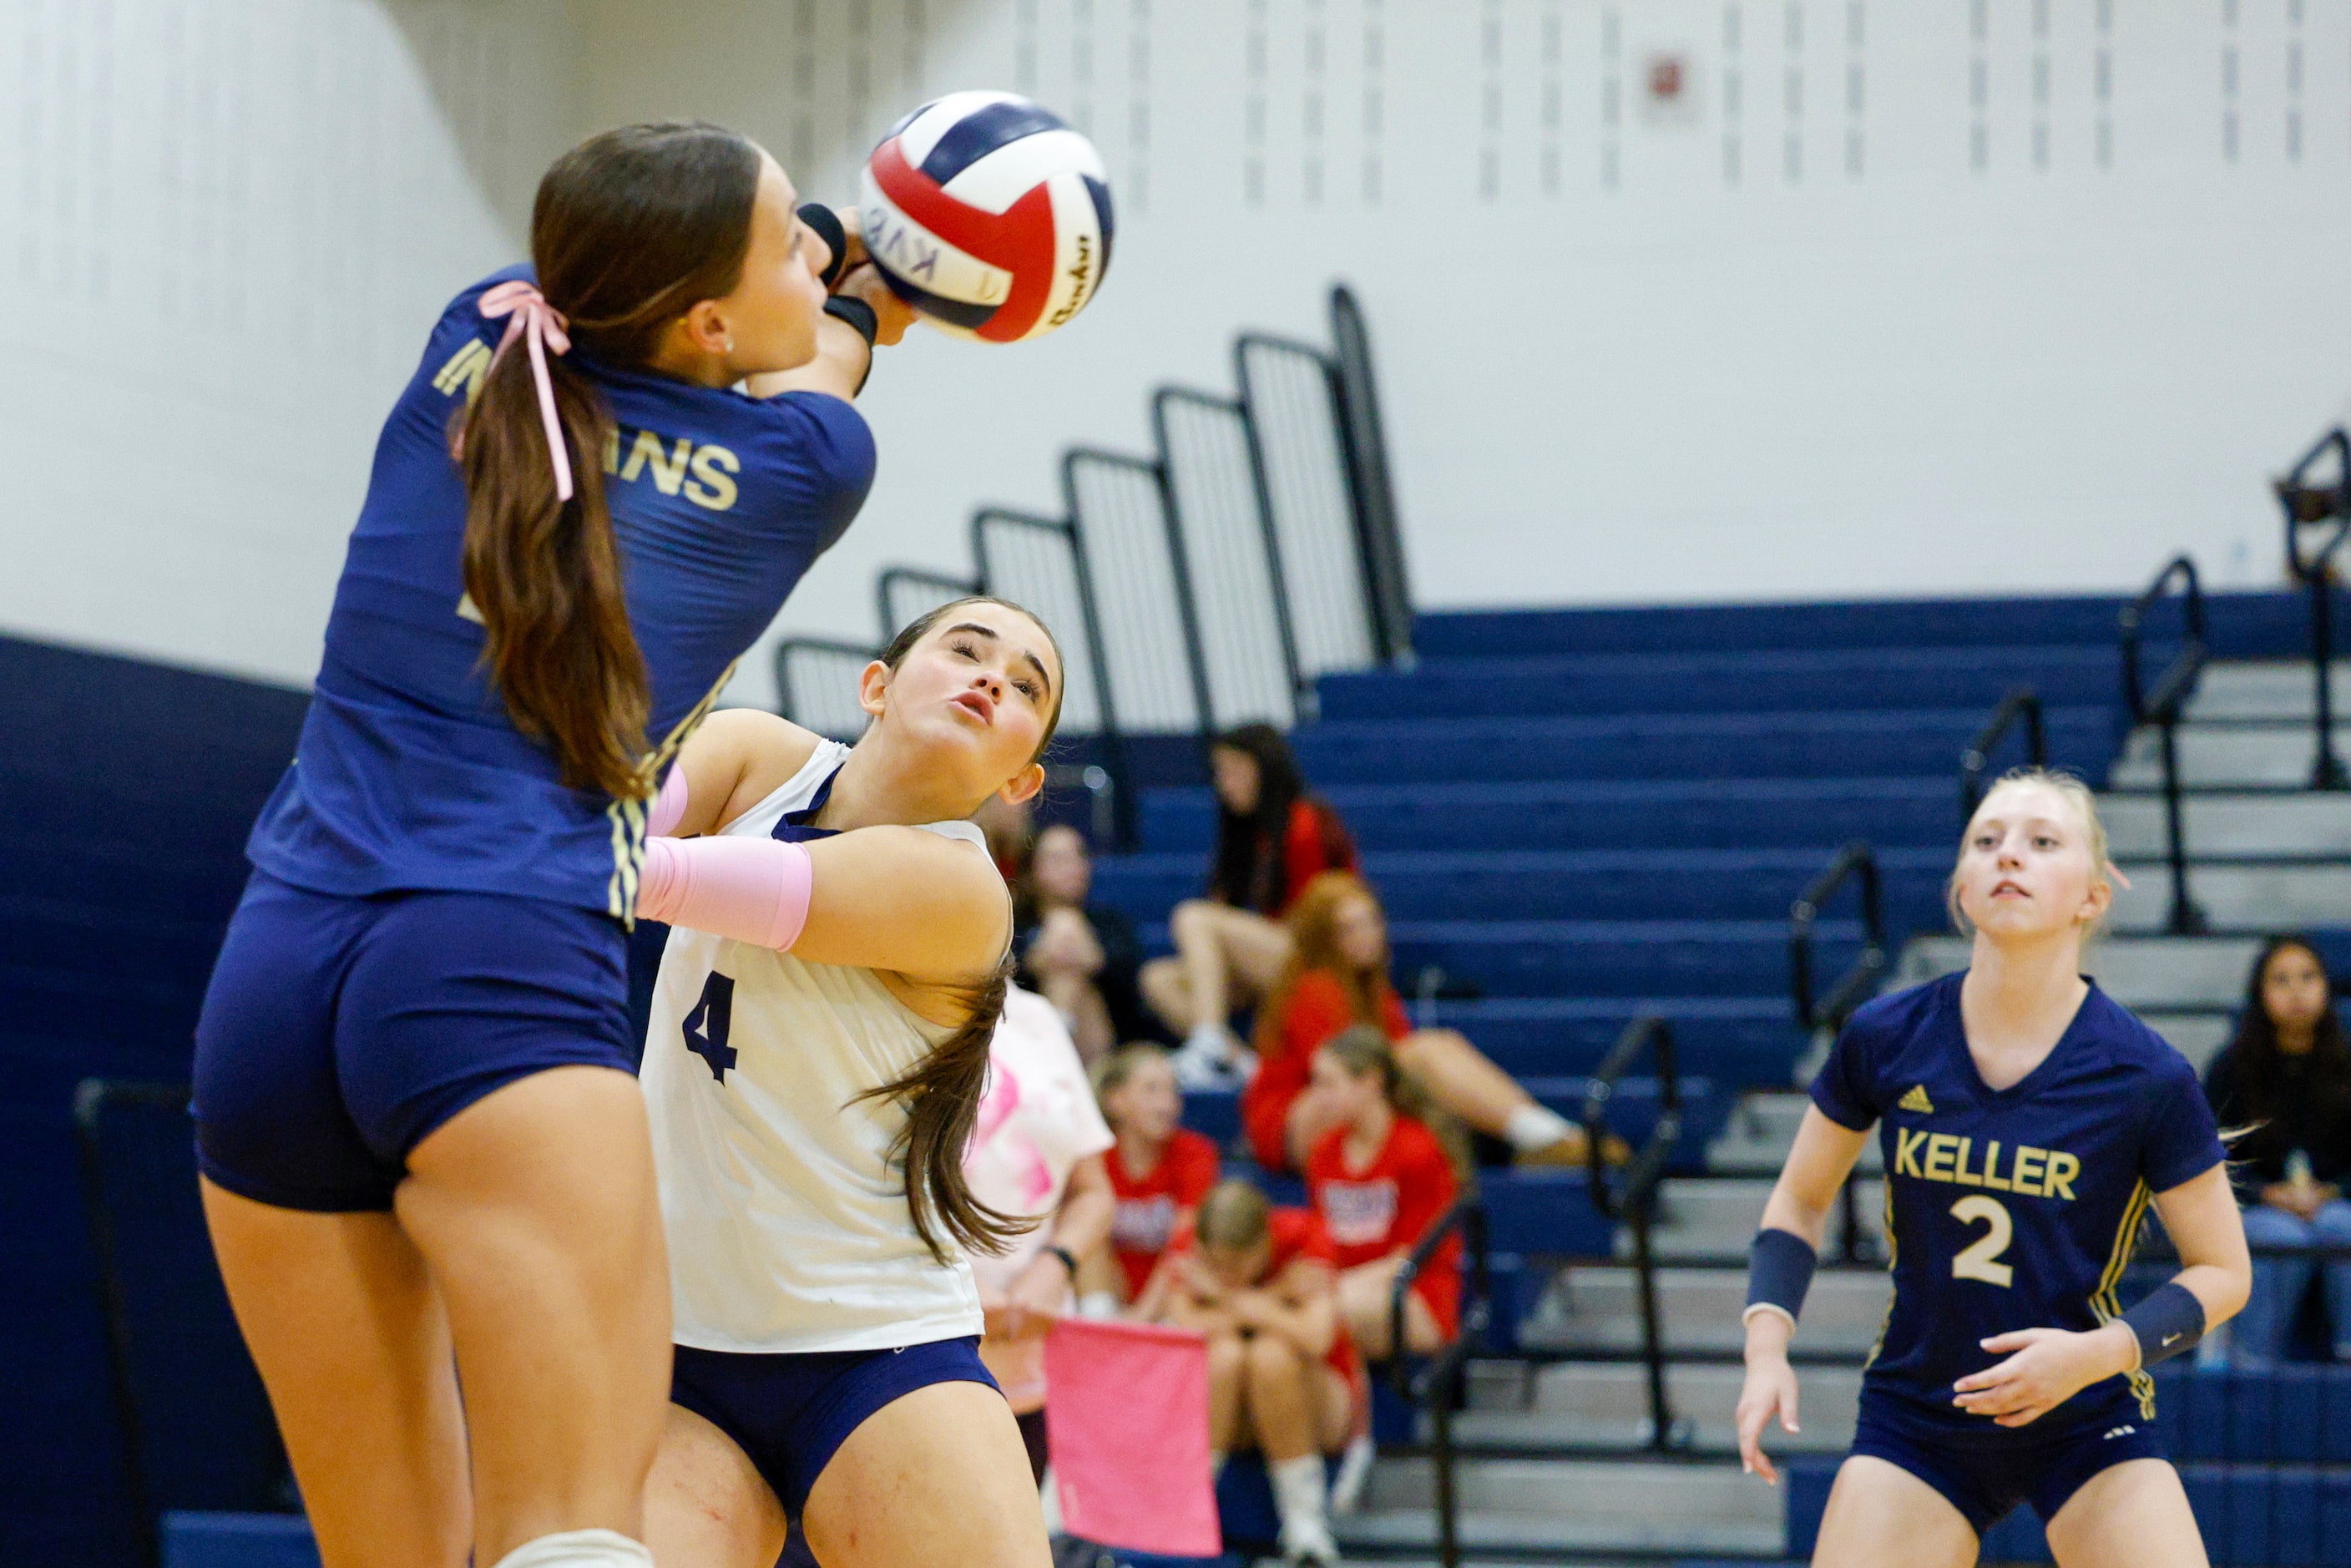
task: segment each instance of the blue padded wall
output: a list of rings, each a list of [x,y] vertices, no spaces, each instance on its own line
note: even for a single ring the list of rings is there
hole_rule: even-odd
[[[69,1110],[75,1083],[90,1075],[185,1081],[193,1022],[216,946],[246,873],[241,847],[250,823],[292,753],[308,697],[286,688],[3,638],[0,644],[0,855],[27,872],[0,895],[0,1563],[131,1563],[92,1261],[76,1168]]]

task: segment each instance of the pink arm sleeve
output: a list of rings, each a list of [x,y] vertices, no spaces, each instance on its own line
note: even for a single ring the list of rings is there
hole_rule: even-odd
[[[689,784],[683,762],[672,764],[650,811],[646,828],[647,837],[670,836],[682,821],[689,802]]]
[[[805,846],[767,837],[718,837],[647,840],[635,913],[641,917],[684,926],[778,950],[789,950],[801,932],[808,915],[812,888],[812,862]]]

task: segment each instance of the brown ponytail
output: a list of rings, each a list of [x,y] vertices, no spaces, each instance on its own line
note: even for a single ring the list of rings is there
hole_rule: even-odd
[[[762,154],[747,139],[706,123],[629,126],[591,138],[557,162],[540,182],[533,214],[532,255],[541,293],[567,320],[574,352],[548,361],[577,493],[569,503],[558,501],[528,357],[520,345],[497,358],[462,418],[457,442],[469,503],[462,560],[465,590],[486,629],[485,664],[518,730],[550,746],[567,786],[629,797],[648,792],[642,772],[651,701],[647,671],[628,616],[621,559],[604,491],[602,463],[616,429],[600,392],[575,359],[581,354],[630,369],[646,364],[669,324],[696,302],[733,292],[748,248]]]
[[[981,1202],[970,1190],[962,1164],[976,1127],[995,1030],[1003,1012],[1011,970],[1008,959],[970,992],[971,1014],[963,1025],[934,1049],[906,1076],[859,1095],[856,1100],[894,1099],[905,1108],[908,1117],[893,1144],[890,1158],[902,1172],[915,1231],[940,1263],[949,1262],[948,1239],[973,1252],[1002,1254],[1014,1239],[1035,1227],[1037,1218],[1004,1214]]]

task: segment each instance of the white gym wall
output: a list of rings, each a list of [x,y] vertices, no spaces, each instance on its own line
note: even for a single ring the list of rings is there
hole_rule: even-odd
[[[535,172],[577,134],[624,119],[700,113],[758,136],[815,196],[849,201],[862,150],[905,106],[956,86],[1030,90],[1096,136],[1122,204],[1108,287],[1077,324],[1044,343],[993,350],[920,335],[883,358],[868,397],[883,458],[868,511],[785,611],[789,628],[870,636],[878,564],[966,565],[965,517],[978,501],[1058,509],[1056,454],[1073,440],[1142,447],[1145,392],[1162,380],[1228,387],[1228,338],[1245,324],[1320,338],[1325,283],[1351,278],[1372,316],[1416,595],[1426,605],[2129,589],[2184,546],[2224,585],[2278,581],[2276,525],[2263,481],[2351,403],[2351,319],[2340,287],[2351,211],[2351,0],[572,0],[571,5],[341,0],[0,0],[0,80],[22,86],[0,141],[0,415],[21,457],[0,521],[0,628],[298,680],[308,676],[376,423],[440,300],[518,248]],[[737,695],[768,695],[756,656]],[[1681,91],[1651,91],[1670,61]]]

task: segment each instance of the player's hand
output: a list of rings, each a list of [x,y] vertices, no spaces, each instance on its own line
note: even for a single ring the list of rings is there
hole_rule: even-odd
[[[915,319],[915,312],[890,289],[870,261],[841,277],[834,294],[861,300],[875,310],[877,323],[876,346],[896,346]]]
[[[1048,1252],[1036,1259],[1012,1284],[1001,1307],[1002,1331],[1015,1337],[1042,1332],[1061,1314],[1068,1303],[1071,1282],[1067,1270],[1058,1258]]]
[[[1735,1414],[1739,1447],[1743,1470],[1776,1485],[1778,1475],[1773,1463],[1761,1448],[1761,1437],[1768,1424],[1776,1417],[1782,1430],[1792,1436],[1801,1431],[1798,1417],[1798,1381],[1784,1351],[1758,1347],[1749,1352],[1745,1379]]]
[[[2028,1425],[2091,1384],[2127,1371],[2137,1361],[2137,1343],[2128,1326],[2115,1322],[2088,1333],[2074,1333],[2051,1328],[2024,1329],[1983,1339],[1981,1348],[2007,1359],[1955,1383],[1955,1406],[1970,1413],[1992,1416],[1999,1427],[2014,1427]]]

